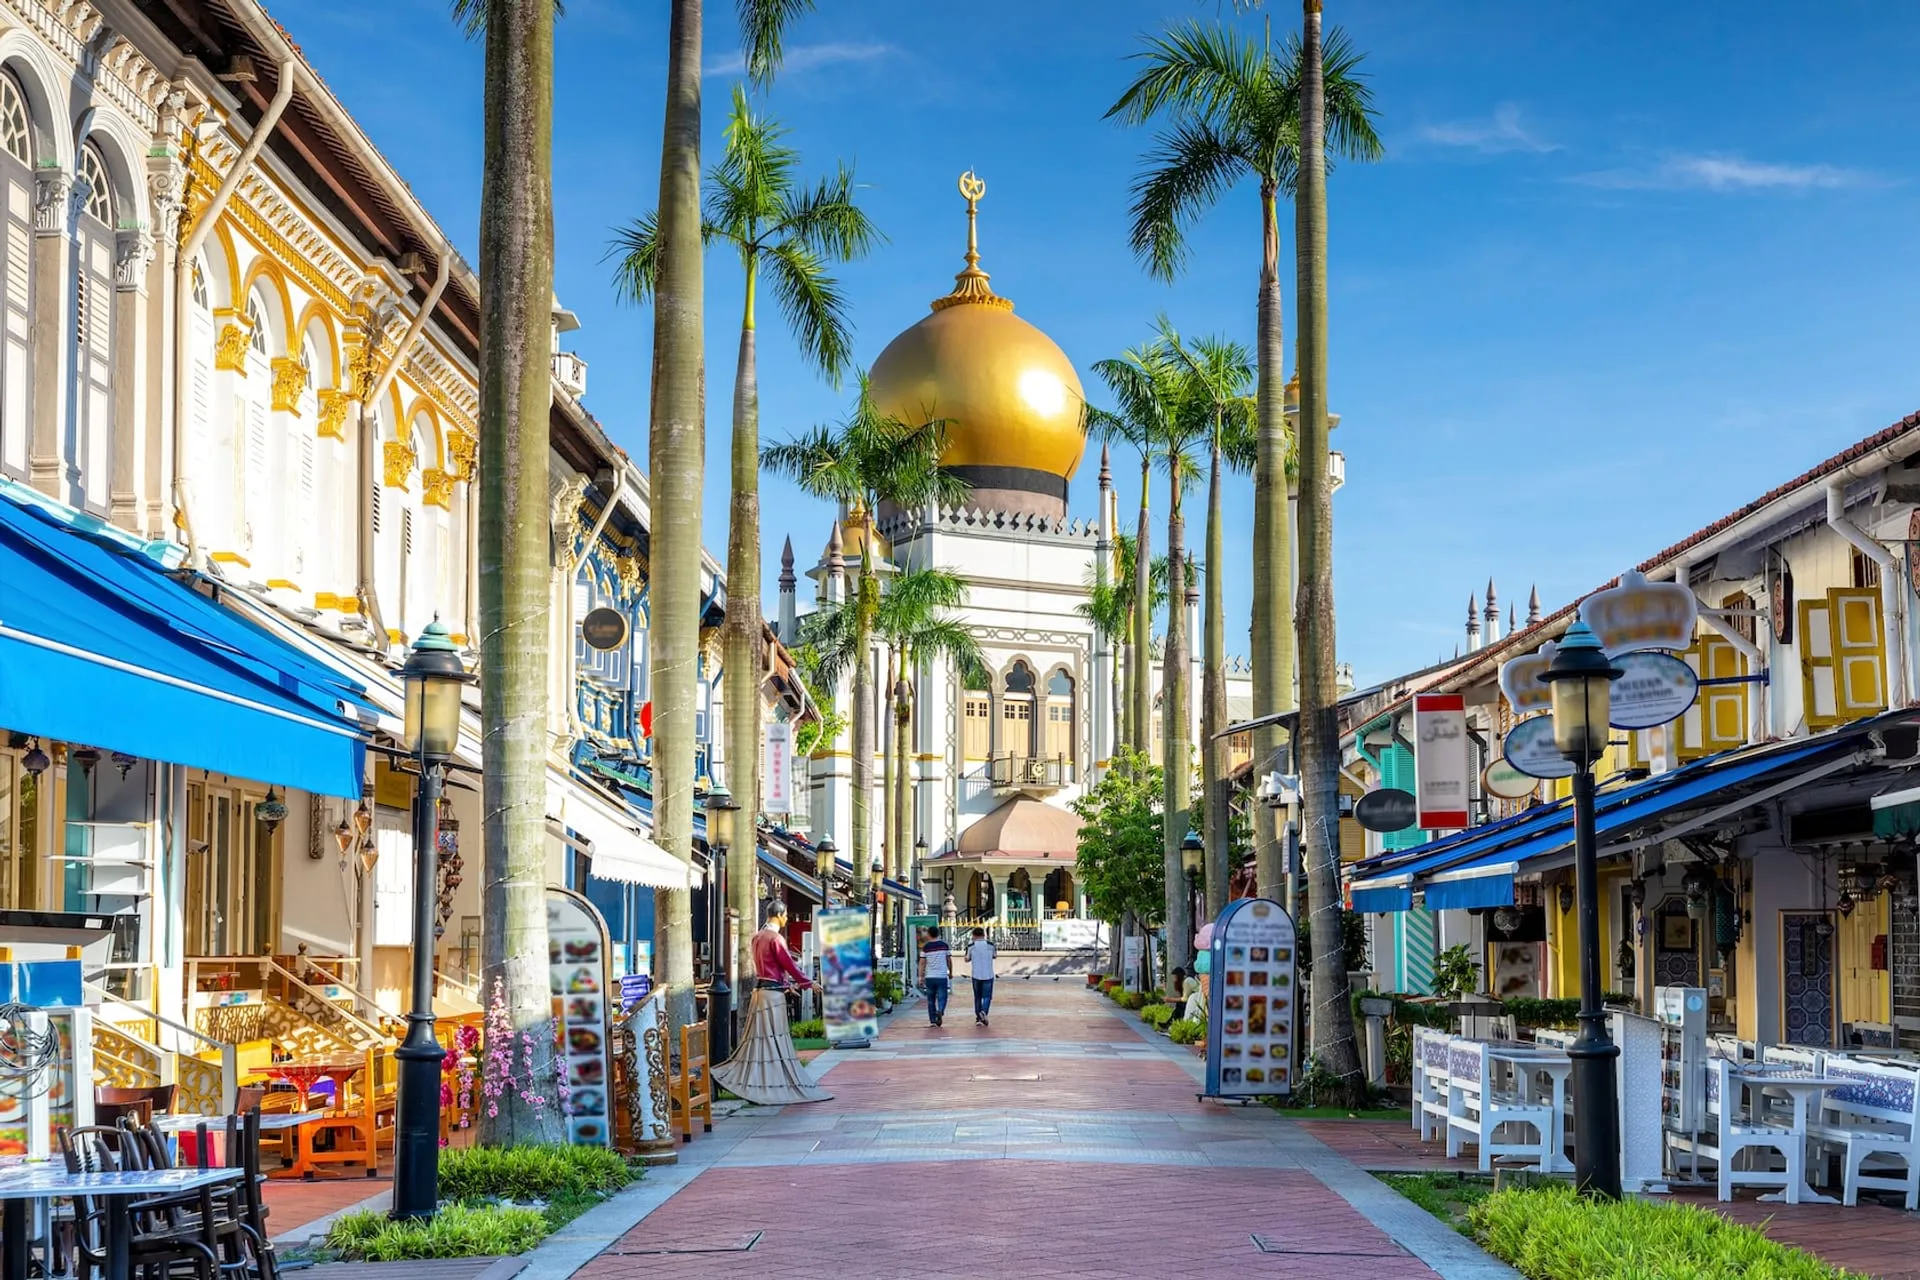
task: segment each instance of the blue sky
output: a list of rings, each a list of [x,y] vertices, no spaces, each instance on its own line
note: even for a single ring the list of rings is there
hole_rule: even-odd
[[[1913,121],[1920,118],[1920,9],[1855,1],[1638,8],[1487,0],[1332,0],[1328,14],[1365,49],[1389,156],[1377,166],[1341,166],[1331,179],[1331,392],[1349,483],[1335,498],[1339,651],[1365,683],[1452,653],[1468,597],[1491,577],[1522,610],[1532,582],[1550,609],[1920,404],[1914,380],[1920,223]],[[765,104],[788,124],[810,172],[853,161],[887,246],[844,272],[863,365],[949,286],[965,243],[955,176],[971,166],[990,184],[980,215],[983,264],[1022,315],[1048,331],[1082,370],[1142,338],[1162,310],[1185,332],[1252,337],[1259,226],[1253,190],[1237,189],[1199,227],[1190,271],[1172,287],[1150,281],[1126,251],[1127,186],[1150,137],[1103,121],[1142,34],[1191,17],[1237,21],[1225,0],[1038,0],[909,5],[877,0],[823,0],[790,36],[788,68]],[[559,30],[556,142],[557,292],[585,325],[572,344],[591,363],[589,405],[621,444],[645,461],[650,315],[614,302],[602,256],[612,228],[656,202],[666,5],[625,0],[569,0]],[[274,13],[467,255],[477,261],[481,53],[455,33],[442,0],[277,0]],[[709,546],[725,548],[725,454],[739,305],[739,270],[716,254],[708,268]],[[849,398],[811,375],[769,317],[761,330],[762,435],[771,440],[842,414]],[[827,510],[771,480],[765,493],[769,601],[782,536],[811,564],[826,536]],[[738,62],[729,3],[709,3],[707,148],[714,151]],[[1230,648],[1244,651],[1249,573],[1244,541],[1227,566]],[[1092,515],[1097,457],[1091,450],[1071,486],[1074,512]],[[1249,481],[1230,495],[1229,529],[1251,528]],[[1298,22],[1296,5],[1270,5],[1276,27]],[[1285,324],[1293,332],[1290,215]],[[1120,463],[1122,510],[1138,500]]]

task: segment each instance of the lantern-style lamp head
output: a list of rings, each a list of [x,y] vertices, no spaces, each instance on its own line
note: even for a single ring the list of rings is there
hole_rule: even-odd
[[[1562,754],[1579,763],[1589,762],[1606,749],[1610,736],[1610,685],[1623,673],[1611,663],[1593,631],[1582,621],[1576,621],[1562,637],[1550,665],[1540,678],[1550,684],[1554,742]]]
[[[875,854],[872,859],[870,869],[870,888],[877,894],[883,881],[885,866],[883,859],[880,854]]]
[[[713,848],[724,849],[732,848],[735,831],[735,821],[739,809],[725,785],[716,784],[709,792],[706,801],[706,810],[708,845]]]
[[[461,688],[471,680],[445,627],[436,619],[418,636],[399,674],[405,686],[404,732],[409,753],[435,761],[443,761],[453,755],[457,745],[461,714]]]
[[[1190,827],[1180,845],[1181,862],[1185,872],[1190,877],[1195,877],[1200,873],[1203,861],[1204,847],[1198,832]]]
[[[929,849],[929,843],[923,834],[915,840],[915,851],[917,856],[924,857]]]
[[[829,880],[835,870],[838,848],[830,835],[822,838],[816,847],[816,870],[818,876],[823,882]]]

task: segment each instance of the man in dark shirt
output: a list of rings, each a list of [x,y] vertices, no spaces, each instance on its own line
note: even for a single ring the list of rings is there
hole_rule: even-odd
[[[942,1025],[950,988],[951,972],[951,951],[944,938],[935,930],[922,930],[922,944],[919,962],[919,978],[927,996],[927,1006],[930,1025],[938,1027]]]

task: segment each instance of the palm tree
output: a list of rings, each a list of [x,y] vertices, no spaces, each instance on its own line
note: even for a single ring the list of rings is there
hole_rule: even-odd
[[[1259,192],[1262,239],[1256,348],[1258,365],[1252,634],[1253,690],[1256,711],[1262,714],[1290,709],[1294,694],[1293,656],[1285,610],[1289,607],[1292,556],[1286,517],[1287,430],[1282,395],[1285,357],[1278,267],[1279,245],[1278,198],[1294,189],[1303,52],[1296,41],[1275,52],[1270,41],[1238,36],[1224,24],[1195,21],[1148,40],[1141,54],[1142,70],[1107,114],[1134,126],[1162,116],[1168,119],[1133,186],[1132,247],[1155,277],[1172,280],[1188,259],[1187,230],[1241,180],[1254,178]],[[1336,29],[1327,39],[1322,57],[1330,144],[1342,156],[1376,159],[1382,150],[1372,125],[1371,91],[1356,72],[1361,58]],[[1255,823],[1259,893],[1277,897],[1283,874],[1276,828],[1270,815]],[[1264,765],[1280,745],[1277,729],[1256,733],[1255,759]]]
[[[837,427],[817,427],[788,442],[763,448],[761,465],[794,481],[803,491],[847,508],[860,536],[861,564],[852,599],[852,787],[850,857],[858,875],[869,865],[871,853],[871,806],[875,735],[871,651],[881,604],[881,576],[875,515],[883,501],[909,510],[931,502],[956,507],[966,496],[969,486],[938,466],[946,431],[941,420],[911,426],[876,409],[864,376],[852,414]]]
[[[1250,390],[1254,377],[1253,358],[1243,344],[1208,336],[1183,345],[1175,334],[1171,345],[1189,373],[1190,393],[1206,417],[1209,460],[1208,516],[1206,537],[1205,638],[1202,705],[1203,840],[1206,853],[1206,901],[1209,917],[1217,917],[1225,905],[1230,862],[1227,744],[1222,735],[1227,723],[1223,587],[1224,543],[1222,496],[1225,469],[1245,474],[1255,462],[1255,400]]]
[[[1117,746],[1129,744],[1134,669],[1130,652],[1133,633],[1135,538],[1125,533],[1115,533],[1115,571],[1110,582],[1100,583],[1097,568],[1090,565],[1086,573],[1090,598],[1075,607],[1077,613],[1103,631],[1119,657],[1113,672]],[[1149,572],[1153,594],[1149,612],[1155,611],[1165,603],[1168,568],[1165,557],[1156,557]]]
[[[783,143],[785,131],[777,122],[751,110],[743,87],[735,86],[722,160],[709,171],[703,236],[732,247],[741,260],[745,282],[733,407],[727,610],[722,634],[729,783],[736,800],[750,813],[759,813],[760,683],[765,664],[760,596],[760,522],[756,305],[762,272],[805,358],[837,387],[851,362],[851,329],[844,298],[827,265],[863,258],[882,238],[855,201],[853,172],[846,166],[809,189],[797,176],[798,153]],[[656,288],[660,256],[657,218],[650,212],[617,233],[611,253],[618,254],[615,293],[627,301],[645,302]],[[755,877],[743,874],[729,881],[738,955],[746,955],[757,927]]]
[[[550,587],[547,465],[551,383],[548,330],[552,306],[552,190],[553,0],[456,0],[454,17],[485,42],[484,145],[480,272],[482,306],[480,342],[479,552],[484,821],[483,982],[490,991],[497,984],[516,1033],[537,1034],[551,1016],[546,934],[545,738]],[[558,1140],[558,1130],[549,1116],[510,1089],[481,1121],[485,1142],[498,1145]]]
[[[704,284],[700,187],[703,0],[671,0],[664,121],[656,234],[658,257],[654,281],[654,330],[649,447],[651,507],[649,678],[654,711],[652,768],[655,838],[662,847],[691,865],[694,772],[697,753],[695,714],[699,645],[702,486],[705,458]],[[694,1009],[691,894],[682,888],[657,893],[655,950],[658,979],[667,992],[667,1015],[673,1028],[692,1022]],[[753,81],[766,85],[780,65],[784,27],[793,17],[812,8],[814,0],[735,0],[746,68]]]
[[[1328,476],[1327,353],[1327,221],[1325,156],[1328,109],[1321,54],[1321,0],[1303,0],[1304,88],[1301,96],[1299,190],[1296,202],[1299,321],[1299,501],[1301,560],[1296,619],[1301,666],[1298,753],[1314,965],[1312,1036],[1317,1061],[1342,1081],[1351,1106],[1363,1105],[1367,1090],[1355,1040],[1345,959],[1337,832],[1340,753],[1335,662],[1331,487]]]

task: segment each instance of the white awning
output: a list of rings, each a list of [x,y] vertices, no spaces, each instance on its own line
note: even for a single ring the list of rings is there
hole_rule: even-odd
[[[660,888],[686,888],[699,879],[699,873],[650,840],[640,829],[636,819],[609,800],[601,798],[586,786],[554,772],[548,772],[548,818],[575,833],[586,846],[592,861],[592,874],[599,878]]]

